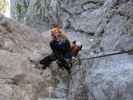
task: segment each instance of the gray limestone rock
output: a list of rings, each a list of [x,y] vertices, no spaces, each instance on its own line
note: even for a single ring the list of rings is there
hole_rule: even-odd
[[[50,27],[54,23],[59,24],[62,28],[66,29],[70,29],[72,31],[70,35],[71,39],[81,40],[83,44],[83,50],[80,54],[84,57],[88,56],[86,57],[97,55],[97,53],[110,52],[121,50],[133,49],[133,36],[132,38],[133,30],[133,0],[52,0],[48,0],[47,3],[41,4],[45,0],[34,0],[30,2],[30,8],[27,12],[28,16],[26,16],[28,24],[35,27],[39,30],[43,31],[48,29],[44,27]],[[82,61],[82,66],[73,66],[72,71],[72,76],[69,85],[68,94],[69,100],[132,100],[133,86],[132,74],[133,68],[132,69],[133,61],[133,56],[127,53],[127,54],[118,55],[109,57],[94,59],[96,60]],[[38,43],[36,45],[43,43],[41,41],[37,42],[35,40],[30,44],[25,44],[30,41],[24,42],[20,36],[13,31],[14,36],[10,35],[10,39],[8,36],[4,37],[3,36],[4,33],[9,33],[13,28],[10,29],[10,25],[7,25],[8,28],[3,27],[7,24],[2,24],[0,27],[1,34],[0,41],[0,48],[6,50],[15,52],[19,53],[23,47],[33,47],[35,48],[31,49],[35,55],[26,49],[22,52],[26,52],[26,55],[30,53],[30,57],[34,59],[39,59],[41,55],[38,55],[38,49],[35,51],[33,50],[36,48],[41,48],[42,46],[34,46],[34,43]],[[48,94],[45,86],[47,82],[42,81],[33,85],[40,89],[32,89],[36,92],[33,93],[37,99],[38,95],[43,100],[43,96],[47,96]],[[54,96],[60,97],[64,97],[66,92],[64,92],[66,88],[63,82],[65,81],[60,81],[58,85],[57,84],[54,93],[53,91]],[[47,73],[46,77],[47,76],[51,75],[51,70],[47,69],[43,74]],[[46,40],[42,40],[47,44],[39,52],[44,51],[48,44]],[[9,100],[7,96],[3,95],[0,98],[4,98]],[[44,33],[38,38],[42,37],[47,38]],[[39,80],[43,76],[38,76],[35,80]],[[20,40],[14,42],[14,37]],[[4,64],[0,66],[2,70],[5,64],[3,61]],[[22,83],[27,81],[25,76]],[[53,79],[61,80],[60,79],[58,76]],[[5,23],[5,20],[1,20],[0,23]],[[52,84],[55,82],[51,81],[47,84]],[[56,76],[57,72],[55,71],[53,76]],[[31,78],[40,72],[33,71],[37,73]],[[48,79],[52,79],[53,77],[48,77]],[[8,93],[7,92],[8,89],[4,91]],[[18,28],[20,26],[15,26]],[[28,37],[26,34],[24,36]],[[25,100],[30,100],[29,98]],[[19,87],[16,88],[19,90]],[[10,56],[8,59],[10,60]],[[41,84],[41,88],[40,85],[37,84]],[[10,86],[8,87],[10,90]],[[68,78],[65,79],[68,80]]]
[[[49,47],[48,48],[50,37],[48,36],[50,36],[49,32],[46,32],[47,35],[43,36],[44,34],[38,33],[40,32],[35,31],[27,26],[19,23],[15,21],[4,17],[4,16],[0,15],[0,42],[1,40],[0,47],[0,99],[3,100],[37,100],[42,97],[49,97],[50,93],[49,92],[49,87],[53,88],[51,96],[54,98],[66,98],[67,93],[68,83],[67,77],[68,73],[66,71],[59,68],[58,67],[56,63],[51,64],[51,66],[45,70],[42,70],[35,67],[39,67],[30,61],[30,59],[37,61],[41,60],[44,57],[51,53],[51,51]]]

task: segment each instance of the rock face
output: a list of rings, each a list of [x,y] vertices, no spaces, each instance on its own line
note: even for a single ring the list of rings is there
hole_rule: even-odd
[[[31,24],[39,30],[39,31],[44,30],[51,26],[52,23],[58,23],[62,28],[70,30],[75,33],[84,33],[88,39],[83,37],[76,34],[70,36],[71,38],[76,37],[82,41],[86,41],[86,45],[81,53],[84,58],[86,55],[90,56],[97,55],[97,53],[131,49],[133,48],[133,28],[132,30],[133,24],[133,0],[43,0],[37,1],[39,0],[32,0],[30,4],[27,14],[26,19],[27,17],[27,24]],[[83,61],[81,66],[74,66],[72,69],[72,76],[71,80],[69,84],[69,100],[132,100],[133,88],[132,90],[133,80],[132,81],[133,73],[132,75],[133,67],[132,69],[133,61],[133,56],[129,53],[130,54],[125,54],[112,56],[88,61],[87,60]],[[7,44],[13,45],[9,41]]]
[[[17,8],[15,6],[16,0],[12,0],[10,1],[11,5],[11,16],[14,17],[15,17],[16,14],[15,13],[16,10],[13,9]]]
[[[126,53],[128,54],[117,55],[103,58],[99,58],[94,60],[86,61],[82,61],[83,65],[73,68],[74,71],[78,72],[71,77],[73,77],[71,82],[70,97],[71,100],[131,100],[133,99],[132,94],[133,89],[131,88],[133,84],[132,85],[133,81],[131,77],[133,76],[132,72],[133,70],[132,66],[133,64],[133,55]],[[133,42],[132,31],[133,33],[131,26],[133,25],[132,22],[132,13],[133,13],[132,9],[133,9],[131,5],[133,4],[132,0],[126,1],[128,0],[118,0],[120,1],[114,0],[106,0],[102,6],[88,14],[87,18],[89,18],[93,15],[92,19],[94,18],[93,22],[92,20],[88,21],[89,24],[92,23],[93,28],[89,27],[86,27],[95,33],[93,34],[99,38],[101,38],[99,43],[97,45],[93,46],[92,46],[94,50],[98,52],[96,47],[102,48],[102,52],[124,50],[132,49],[133,47]],[[97,24],[95,24],[99,21],[101,23]],[[96,19],[96,16],[100,16],[98,17]],[[94,28],[95,30],[92,29]]]
[[[96,29],[99,23],[100,23],[102,19],[99,18],[100,15],[94,16],[97,14],[91,13],[91,12],[103,5],[104,1],[105,0],[79,0],[72,0],[74,1],[66,0],[39,0],[41,1],[36,0],[32,1],[33,0],[27,0],[30,1],[29,4],[28,9],[25,15],[26,21],[27,24],[37,28],[40,32],[40,30],[45,30],[43,26],[47,29],[47,27],[51,27],[52,24],[59,24],[62,28],[67,29],[73,29],[71,30],[86,32],[91,33],[95,32],[95,27]],[[21,5],[23,5],[23,1],[27,1],[25,0],[16,0],[19,1]],[[96,22],[95,20],[98,18],[98,19]],[[89,27],[91,28],[86,28]],[[14,10],[16,10],[15,8]],[[89,17],[88,15],[89,13]]]
[[[49,39],[48,32],[46,32],[47,36],[45,34],[45,37],[41,34],[35,31],[24,25],[20,24],[13,20],[4,17],[4,16],[0,15],[0,66],[0,100],[40,100],[38,99],[44,97],[48,97],[50,96],[54,98],[66,98],[67,88],[67,73],[65,70],[59,69],[55,62],[53,63],[50,68],[48,68],[45,70],[34,68],[37,67],[34,63],[30,62],[30,60],[39,60],[50,53],[50,48],[48,47],[48,43]]]

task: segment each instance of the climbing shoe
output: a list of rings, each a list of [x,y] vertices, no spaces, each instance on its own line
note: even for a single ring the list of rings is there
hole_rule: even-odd
[[[69,74],[71,73],[71,69],[70,65],[66,62],[67,63],[60,62],[62,61],[57,61],[58,66],[62,69],[66,69]]]
[[[67,69],[68,74],[71,74],[71,69]]]

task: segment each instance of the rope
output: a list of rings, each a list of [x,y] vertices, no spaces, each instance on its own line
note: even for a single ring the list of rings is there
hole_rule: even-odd
[[[97,56],[85,58],[80,58],[80,60],[88,60],[100,58],[110,56],[118,55],[128,53],[133,53],[133,49],[129,50],[125,50],[121,51],[116,51],[112,53],[105,54]],[[82,70],[80,69],[76,70],[76,71],[71,73],[71,75],[74,75],[78,72]]]
[[[84,58],[80,58],[80,60],[89,60],[99,58],[110,56],[118,55],[128,53],[132,53],[133,51],[133,49],[129,50],[127,50],[117,51],[112,53],[104,54],[92,57]]]

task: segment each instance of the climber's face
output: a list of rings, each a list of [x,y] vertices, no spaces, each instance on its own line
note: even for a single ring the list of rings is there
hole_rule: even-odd
[[[51,37],[52,35],[53,40],[58,40],[59,35],[60,33],[60,29],[56,27],[54,28],[52,28],[51,33]]]
[[[52,29],[51,32],[52,33],[60,33],[60,29],[57,27],[56,27]]]

